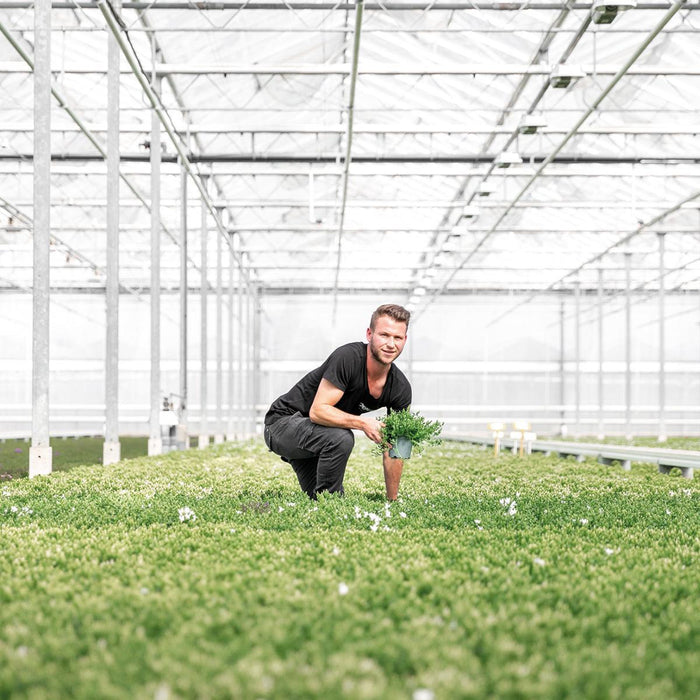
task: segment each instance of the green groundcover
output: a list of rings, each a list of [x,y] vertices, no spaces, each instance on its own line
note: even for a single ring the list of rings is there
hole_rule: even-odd
[[[370,445],[360,437],[348,467],[345,498],[325,496],[312,503],[298,488],[292,471],[257,441],[127,460],[113,466],[80,466],[47,477],[6,479],[0,483],[0,698],[155,698],[397,698],[420,700],[451,698],[695,698],[700,687],[700,568],[700,491],[693,481],[657,474],[651,465],[634,464],[632,470],[537,455],[521,458],[448,442],[406,463],[399,501],[385,502],[380,461],[370,454]]]

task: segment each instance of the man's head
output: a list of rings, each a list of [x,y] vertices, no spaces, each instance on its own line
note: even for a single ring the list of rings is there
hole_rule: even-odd
[[[380,306],[373,312],[369,326],[371,330],[375,329],[377,319],[383,316],[386,316],[400,323],[404,323],[407,331],[410,319],[410,312],[402,306],[395,304],[385,304]]]
[[[370,326],[367,330],[368,349],[374,360],[384,365],[390,365],[401,353],[406,341],[407,329],[411,313],[399,305],[388,304],[378,307],[372,315]]]

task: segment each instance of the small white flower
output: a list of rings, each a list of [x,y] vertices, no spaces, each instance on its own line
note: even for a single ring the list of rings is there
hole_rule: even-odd
[[[180,522],[191,521],[189,520],[196,521],[196,514],[189,507],[186,507],[178,509],[178,514]]]
[[[580,520],[580,524],[585,525],[587,525],[589,522],[589,520],[585,518],[581,518]]]
[[[667,515],[671,515],[671,511],[668,509],[666,509],[665,512]]]
[[[400,517],[404,518],[408,517],[407,516],[405,512],[401,512],[399,513]]]
[[[280,512],[280,513],[284,511],[284,508],[281,506],[278,507],[278,512]]]
[[[412,700],[434,700],[435,696],[434,692],[429,689],[421,688],[414,691],[412,696]]]
[[[542,559],[538,557],[535,557],[533,561],[534,564],[538,566],[545,566],[546,564],[545,560]]]
[[[336,546],[334,546],[332,552],[333,555],[338,556],[340,553],[340,551],[338,547]]]
[[[613,554],[614,554],[614,550],[610,548],[606,547],[604,550],[605,554],[609,556]]]
[[[349,588],[347,584],[343,582],[341,582],[338,587],[338,591],[339,595],[343,596],[348,594],[349,590]]]

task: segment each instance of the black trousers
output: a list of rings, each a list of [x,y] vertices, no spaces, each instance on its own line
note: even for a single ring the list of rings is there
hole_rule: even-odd
[[[329,427],[316,424],[299,413],[277,419],[272,425],[266,425],[264,431],[265,441],[269,449],[291,464],[295,472],[302,490],[314,499],[319,492],[343,493],[343,481],[347,462],[354,446],[354,435],[350,429]]]

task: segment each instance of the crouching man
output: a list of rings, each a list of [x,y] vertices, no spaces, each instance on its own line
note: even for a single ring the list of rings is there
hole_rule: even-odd
[[[412,390],[407,378],[394,364],[406,344],[410,313],[400,305],[386,304],[377,308],[372,315],[365,342],[353,342],[337,348],[322,365],[301,378],[291,389],[273,402],[265,417],[264,439],[268,447],[293,467],[302,490],[314,500],[319,492],[343,493],[343,482],[347,463],[354,444],[353,429],[363,431],[370,440],[380,444],[379,421],[363,414],[385,407],[390,411],[397,411],[411,406]],[[387,500],[396,500],[404,461],[389,457],[388,452],[383,453],[383,465]]]

